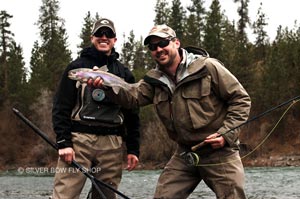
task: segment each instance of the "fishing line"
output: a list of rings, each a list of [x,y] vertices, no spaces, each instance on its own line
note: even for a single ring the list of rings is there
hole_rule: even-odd
[[[274,131],[287,113],[291,108],[293,106],[298,102],[300,101],[300,99],[298,99],[300,96],[298,96],[294,98],[293,99],[281,104],[278,106],[269,110],[270,111],[263,112],[265,113],[275,110],[275,108],[278,108],[284,105],[288,102],[292,101],[292,102],[288,107],[283,113],[280,117],[279,119],[271,130],[264,138],[255,148],[245,155],[237,159],[234,159],[229,161],[217,163],[197,164],[193,166],[216,166],[230,163],[241,160],[249,156],[258,149],[261,145],[265,143],[266,141]],[[201,161],[199,157],[198,158],[198,162],[200,162]],[[254,118],[250,120],[253,121],[254,119]],[[256,119],[259,117],[255,117]]]

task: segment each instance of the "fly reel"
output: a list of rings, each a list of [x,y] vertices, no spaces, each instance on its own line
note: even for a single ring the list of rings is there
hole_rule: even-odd
[[[188,165],[195,166],[199,165],[200,161],[200,158],[198,154],[194,152],[184,152],[179,155],[186,161]]]

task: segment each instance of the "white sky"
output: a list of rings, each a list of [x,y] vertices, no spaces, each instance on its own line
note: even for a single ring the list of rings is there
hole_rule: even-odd
[[[59,0],[60,10],[58,15],[65,20],[65,26],[69,38],[68,42],[74,58],[78,50],[77,46],[80,42],[79,36],[84,22],[84,18],[89,10],[93,18],[97,11],[101,17],[105,17],[114,21],[118,39],[116,47],[117,51],[120,51],[120,47],[123,42],[123,32],[128,36],[130,31],[133,30],[137,40],[141,36],[144,38],[153,25],[153,20],[155,16],[154,8],[157,0],[86,0],[82,1],[66,0]],[[10,19],[11,27],[11,31],[15,33],[14,40],[22,46],[26,64],[28,66],[34,41],[39,40],[39,31],[36,23],[40,14],[39,9],[43,0],[0,0],[0,10],[5,10],[14,17]],[[300,19],[299,8],[300,0],[286,0],[282,1],[274,0],[250,0],[249,7],[249,15],[251,22],[255,21],[260,2],[263,2],[263,11],[268,19],[268,25],[266,29],[272,41],[276,35],[276,32],[279,25],[293,29],[295,20],[299,25]],[[238,5],[231,0],[220,0],[222,8],[220,9],[225,10],[225,15],[231,20],[238,18],[237,9]],[[191,0],[181,0],[184,7],[191,4]],[[211,4],[212,0],[206,0],[207,7]],[[249,39],[255,37],[249,33]],[[173,1],[169,0],[170,4]]]

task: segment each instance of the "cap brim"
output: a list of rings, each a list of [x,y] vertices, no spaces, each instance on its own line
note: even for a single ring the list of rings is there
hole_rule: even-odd
[[[144,45],[148,45],[150,42],[151,37],[154,36],[162,38],[169,38],[170,36],[171,35],[164,33],[159,32],[151,34],[150,34],[146,37],[144,41]]]
[[[116,33],[112,27],[110,26],[104,25],[99,26],[97,29],[94,30],[92,34],[96,33],[100,28],[106,27],[112,30],[112,31],[115,35]]]

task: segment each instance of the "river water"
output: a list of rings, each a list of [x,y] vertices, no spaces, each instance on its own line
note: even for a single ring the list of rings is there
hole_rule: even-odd
[[[263,168],[245,168],[246,178],[246,191],[248,199],[300,199],[300,167],[265,167]],[[18,171],[12,172],[4,172],[0,173],[0,199],[47,199],[51,194],[51,190],[53,179],[53,175],[35,175],[34,170],[25,175],[24,168],[21,168],[23,172]],[[153,195],[154,189],[161,170],[150,171],[146,170],[129,172],[124,171],[123,177],[119,190],[131,199],[151,199]],[[214,194],[209,190],[202,181],[188,199],[211,199],[215,198]],[[89,188],[91,184],[89,178],[81,195],[81,199],[85,199]],[[41,167],[40,170],[35,170],[41,172]]]

